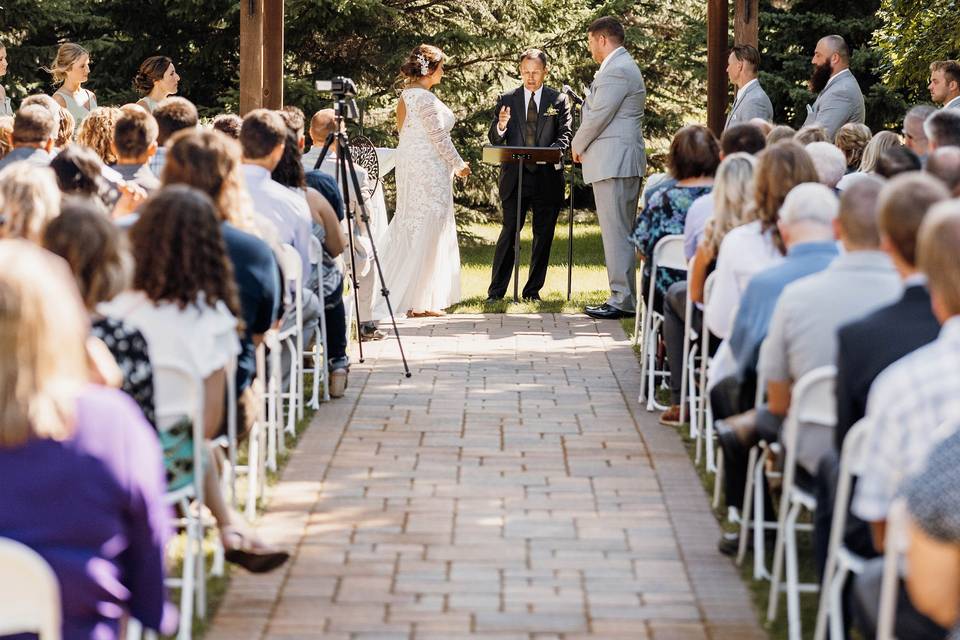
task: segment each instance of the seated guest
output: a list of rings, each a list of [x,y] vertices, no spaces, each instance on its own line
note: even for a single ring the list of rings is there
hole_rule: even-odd
[[[836,185],[841,192],[865,175],[876,174],[879,161],[885,150],[902,145],[898,135],[889,131],[881,131],[873,136],[864,150],[859,170],[848,174]]]
[[[92,149],[78,144],[70,144],[59,153],[51,162],[50,167],[55,172],[60,191],[64,194],[96,199],[106,212],[109,206],[118,196],[116,187],[110,184],[103,176],[103,165],[100,159]]]
[[[244,119],[240,137],[242,152],[242,173],[256,212],[270,221],[277,229],[279,241],[293,246],[301,257],[302,273],[310,274],[310,253],[311,215],[306,201],[272,179],[271,173],[279,163],[284,153],[287,130],[284,120],[278,113],[261,108],[249,113]]]
[[[185,130],[177,133],[170,141],[164,173],[164,185],[184,184],[203,191],[212,199],[231,263],[241,305],[244,328],[237,364],[236,380],[238,393],[244,393],[253,380],[256,371],[255,346],[279,318],[281,291],[277,261],[269,245],[256,236],[250,211],[245,217],[241,211],[243,194],[240,182],[240,154],[238,145],[218,133],[210,131]],[[248,420],[240,420],[240,424],[248,424],[255,416],[245,416]]]
[[[225,391],[225,366],[241,351],[237,329],[237,294],[232,270],[213,203],[205,193],[182,185],[167,186],[148,200],[130,232],[131,248],[136,261],[132,289],[97,307],[99,312],[135,327],[145,337],[151,362],[176,362],[202,382],[204,402],[204,432],[207,438],[218,436],[222,428]],[[205,502],[216,519],[227,559],[255,572],[269,571],[283,564],[289,556],[286,552],[270,549],[254,536],[240,529],[240,518],[227,505],[220,488],[216,464],[204,465]],[[169,424],[157,423],[164,450],[170,491],[193,483],[192,452],[192,426],[188,419]],[[181,390],[168,378],[155,374],[155,402],[158,415],[182,406]]]
[[[62,149],[73,141],[74,132],[76,127],[74,118],[70,111],[64,108],[60,107],[60,123],[55,144],[55,149]]]
[[[908,548],[906,554],[907,567],[906,586],[910,600],[920,612],[944,629],[951,629],[950,638],[960,635],[960,610],[960,528],[957,517],[960,512],[958,485],[960,468],[956,463],[960,456],[960,434],[955,421],[948,428],[952,433],[932,451],[923,471],[909,482],[904,492],[910,521]]]
[[[149,194],[159,189],[160,183],[158,177],[153,174],[148,165],[149,160],[157,152],[157,125],[155,119],[148,113],[141,109],[128,108],[123,110],[115,125],[112,144],[118,161],[113,167],[124,180],[135,183]]]
[[[806,145],[806,149],[817,170],[820,183],[836,191],[837,185],[847,172],[847,162],[842,151],[834,145],[828,142],[814,142]]]
[[[918,242],[918,266],[927,277],[933,311],[943,327],[937,339],[898,360],[877,377],[870,391],[866,413],[870,425],[865,444],[865,459],[871,462],[863,468],[855,491],[852,512],[870,524],[876,549],[881,552],[885,546],[886,520],[892,502],[911,478],[920,472],[938,440],[939,428],[947,421],[955,421],[960,412],[960,368],[955,366],[960,345],[960,276],[956,257],[960,247],[960,209],[956,201],[946,201],[933,206],[921,224]],[[854,599],[858,613],[858,625],[867,637],[874,637],[876,605],[883,560],[878,558],[868,562],[864,571],[854,579]],[[946,631],[914,609],[904,593],[897,601],[896,636],[903,638],[943,638]]]
[[[778,142],[792,140],[797,131],[788,125],[778,125],[773,127],[766,137],[766,145],[769,147]]]
[[[877,163],[876,170],[877,175],[888,179],[905,172],[919,171],[922,167],[920,160],[914,152],[902,145],[898,145],[884,151],[881,155]]]
[[[13,131],[14,120],[13,116],[0,116],[0,159],[4,158],[13,148],[11,140]]]
[[[932,151],[943,146],[960,146],[960,109],[942,109],[931,114],[924,123],[924,130],[928,139],[928,150]]]
[[[129,254],[122,248],[120,231],[90,200],[68,199],[59,216],[48,225],[43,237],[43,247],[66,260],[76,280],[81,298],[90,317],[92,335],[102,341],[108,348],[122,374],[121,390],[134,399],[148,422],[155,427],[153,373],[145,339],[137,329],[118,320],[99,314],[96,309],[100,303],[108,301],[125,290],[128,283]]]
[[[864,150],[872,137],[872,132],[866,125],[859,123],[847,123],[838,130],[834,142],[844,155],[847,167],[846,173],[854,172],[859,168]]]
[[[803,127],[793,135],[793,141],[803,146],[816,142],[827,142],[829,140],[826,128],[820,125],[809,125]]]
[[[717,140],[707,128],[700,125],[688,125],[678,131],[671,144],[668,162],[670,174],[674,181],[650,196],[643,211],[638,216],[631,240],[644,260],[642,283],[642,295],[646,301],[650,278],[656,278],[654,309],[661,311],[664,297],[669,286],[681,279],[683,275],[671,270],[658,270],[657,274],[652,274],[652,261],[655,246],[664,236],[683,233],[686,215],[692,203],[712,189],[714,175],[720,162],[720,150]]]
[[[3,213],[3,222],[0,228],[0,238],[22,238],[39,244],[46,227],[60,212],[61,196],[54,173],[50,169],[32,166],[28,163],[15,163],[0,171],[0,206]]]
[[[91,111],[78,127],[76,134],[76,142],[81,145],[92,149],[100,158],[104,165],[109,166],[117,163],[117,158],[113,148],[113,134],[116,123],[121,114],[120,109],[112,107],[97,107]]]
[[[242,119],[235,114],[220,114],[215,117],[212,123],[212,128],[222,133],[235,140],[239,140],[240,131],[242,124]]]
[[[707,305],[708,327],[712,334],[724,339],[729,337],[735,309],[739,306],[742,293],[753,275],[781,261],[784,254],[784,247],[777,226],[779,211],[787,195],[796,185],[806,182],[815,182],[819,179],[815,168],[806,150],[794,143],[781,143],[770,146],[758,155],[754,174],[753,221],[731,230],[724,238],[719,248],[712,293]]]
[[[757,274],[750,281],[740,303],[734,322],[732,333],[727,345],[733,373],[716,384],[710,392],[711,405],[724,457],[727,505],[738,509],[742,507],[749,439],[740,440],[738,434],[750,432],[745,428],[728,426],[724,421],[736,415],[737,422],[754,423],[754,414],[739,415],[753,408],[756,388],[756,368],[761,345],[765,338],[774,309],[783,290],[790,283],[824,270],[838,255],[833,225],[839,205],[832,191],[820,184],[803,184],[794,188],[784,201],[778,225],[787,253],[784,261]],[[736,553],[738,542],[737,536],[724,536],[720,544],[721,553]]]
[[[905,145],[919,157],[923,163],[929,152],[929,142],[923,126],[926,119],[937,110],[932,106],[923,104],[912,107],[905,116],[902,133]]]
[[[20,108],[30,105],[34,105],[39,106],[47,110],[53,120],[55,132],[59,132],[61,128],[62,113],[64,109],[51,96],[42,93],[29,96],[20,103]]]
[[[770,121],[760,118],[751,118],[748,123],[753,125],[758,128],[765,139],[768,134],[773,130],[774,126]]]
[[[702,303],[705,278],[713,268],[718,248],[724,237],[729,231],[750,221],[755,213],[752,203],[755,159],[747,153],[736,153],[724,159],[718,167],[713,191],[709,196],[715,196],[717,205],[711,203],[712,217],[707,221],[705,237],[699,244],[687,279],[673,284],[668,290],[664,307],[664,338],[667,349],[667,359],[670,370],[671,405],[660,417],[660,423],[670,425],[679,424],[683,344],[687,293],[689,286],[692,299]],[[702,313],[699,306],[693,306],[692,326],[699,331],[702,324]],[[729,131],[744,125],[735,125]],[[696,201],[701,202],[707,195]]]
[[[51,151],[53,150],[57,135],[54,120],[45,108],[35,105],[20,106],[15,116],[11,138],[12,149],[0,160],[0,170],[16,162],[24,161],[34,166],[48,166],[52,158]]]
[[[90,384],[86,349],[90,323],[64,261],[24,241],[0,242],[0,289],[5,303],[0,306],[0,347],[3,351],[3,412],[0,427],[0,534],[36,550],[53,569],[60,587],[63,638],[121,638],[121,619],[130,614],[146,627],[169,635],[176,630],[176,612],[164,605],[164,545],[170,534],[170,514],[162,499],[165,489],[161,450],[155,434],[133,401],[120,391]]]
[[[930,307],[930,298],[916,264],[916,238],[919,227],[930,206],[947,198],[946,190],[934,180],[921,174],[908,174],[891,180],[880,192],[878,202],[878,219],[882,248],[889,256],[906,289],[898,301],[843,326],[837,331],[837,375],[836,379],[837,421],[834,434],[834,450],[822,460],[817,472],[817,508],[815,516],[815,552],[820,573],[825,563],[833,510],[840,451],[847,432],[865,414],[868,394],[875,379],[882,371],[905,355],[934,340],[941,329]],[[843,543],[858,556],[870,558],[876,555],[867,525],[850,514]]]
[[[153,174],[160,178],[165,160],[167,142],[176,132],[186,129],[196,128],[199,122],[199,117],[196,107],[189,101],[183,98],[174,96],[163,100],[153,111],[153,116],[157,123],[158,130],[157,141],[158,149],[149,162],[149,167]]]
[[[708,219],[713,215],[714,201],[714,194],[713,190],[694,201],[689,208],[684,224],[684,252],[688,261],[692,259],[703,236],[704,229]],[[720,145],[721,150],[720,155],[721,160],[735,153],[757,154],[765,148],[766,140],[759,128],[752,124],[737,124],[727,128],[721,136]]]
[[[943,182],[954,197],[960,197],[960,147],[948,147],[939,148],[929,155],[926,168],[927,173],[938,178]]]

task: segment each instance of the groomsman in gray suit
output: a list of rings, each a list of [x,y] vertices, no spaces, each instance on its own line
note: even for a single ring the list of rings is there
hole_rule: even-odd
[[[748,44],[740,44],[733,47],[729,56],[727,72],[731,83],[738,89],[733,106],[727,118],[724,130],[738,124],[746,123],[755,117],[772,123],[774,113],[771,101],[760,84],[757,75],[760,64],[760,53],[756,48]]]
[[[849,69],[850,55],[849,49],[844,39],[838,35],[831,35],[823,38],[817,43],[812,61],[813,69],[810,81],[810,89],[819,94],[813,106],[807,105],[808,116],[803,126],[818,125],[822,126],[827,130],[828,140],[832,141],[836,133],[845,123],[865,123],[865,107],[862,92],[855,78]]]
[[[931,78],[928,88],[933,101],[947,109],[960,109],[960,63],[954,60],[942,60],[933,62],[930,66]]]
[[[634,316],[637,301],[635,276],[636,260],[635,248],[629,240],[637,211],[641,182],[646,166],[645,148],[641,128],[645,99],[645,87],[640,69],[623,46],[625,35],[622,24],[613,17],[601,17],[588,26],[588,42],[592,57],[600,65],[582,109],[582,123],[572,142],[574,160],[582,163],[584,181],[593,187],[611,293],[606,303],[585,310],[589,316],[600,319],[611,319]]]

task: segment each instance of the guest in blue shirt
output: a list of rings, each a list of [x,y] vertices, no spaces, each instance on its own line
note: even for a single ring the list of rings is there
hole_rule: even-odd
[[[803,183],[790,190],[779,213],[778,229],[787,249],[785,260],[775,266],[760,272],[750,280],[737,312],[728,346],[735,362],[735,373],[717,383],[710,393],[711,405],[724,458],[727,504],[738,509],[742,508],[747,453],[759,436],[771,431],[775,434],[779,424],[772,425],[759,424],[758,413],[752,410],[757,382],[756,370],[761,344],[766,337],[772,315],[781,293],[788,284],[825,269],[838,255],[833,223],[838,213],[839,202],[831,189],[816,183]],[[719,544],[721,552],[735,554],[739,540],[734,536],[724,536]]]

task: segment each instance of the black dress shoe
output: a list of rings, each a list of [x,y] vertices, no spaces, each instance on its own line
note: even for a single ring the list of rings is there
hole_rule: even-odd
[[[536,293],[528,295],[526,294],[523,295],[523,300],[526,301],[541,301],[541,296],[537,293]]]
[[[486,303],[484,304],[495,304],[500,302],[504,299],[503,298],[502,296],[498,297],[494,296],[488,296],[484,302]]]
[[[739,533],[735,532],[728,532],[722,534],[717,546],[720,553],[727,556],[734,556],[738,554],[740,538]]]
[[[634,317],[633,313],[626,312],[616,308],[608,304],[605,303],[596,307],[586,307],[585,310],[586,315],[596,319],[616,319]]]

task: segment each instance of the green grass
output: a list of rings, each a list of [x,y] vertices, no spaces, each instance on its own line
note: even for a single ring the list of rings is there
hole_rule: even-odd
[[[490,282],[494,250],[501,226],[497,224],[476,224],[468,226],[465,233],[461,232],[461,281],[462,301],[447,310],[452,313],[580,313],[586,305],[602,304],[607,298],[608,284],[599,227],[596,223],[576,223],[574,227],[574,259],[571,300],[566,301],[567,283],[567,237],[568,229],[564,216],[557,226],[546,281],[541,293],[542,301],[512,303],[512,280],[505,299],[495,304],[485,303]],[[519,286],[521,290],[526,280],[532,248],[532,232],[528,222],[521,234],[521,262]]]

